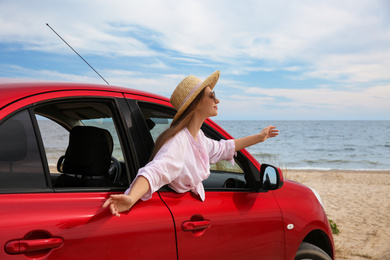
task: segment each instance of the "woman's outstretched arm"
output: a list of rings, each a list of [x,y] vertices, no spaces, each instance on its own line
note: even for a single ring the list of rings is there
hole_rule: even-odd
[[[242,138],[234,139],[235,143],[235,151],[238,151],[245,148],[258,143],[263,142],[267,139],[270,138],[277,136],[279,132],[279,130],[277,130],[275,126],[268,126],[263,129],[260,133]]]
[[[120,216],[119,212],[123,212],[131,209],[131,207],[151,188],[148,181],[144,176],[139,176],[134,183],[131,188],[128,195],[122,194],[112,195],[107,199],[103,205],[104,208],[109,207],[112,214],[118,217]]]

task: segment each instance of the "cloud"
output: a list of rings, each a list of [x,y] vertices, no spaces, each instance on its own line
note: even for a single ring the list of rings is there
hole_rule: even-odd
[[[347,82],[357,82],[355,83],[386,80],[390,80],[390,49],[388,50],[381,49],[361,54],[348,54],[330,55],[326,57],[321,57],[317,64],[315,63],[311,70],[302,74],[305,78],[317,78],[324,79]]]
[[[390,84],[370,87],[360,90],[335,90],[327,88],[297,89],[280,89],[258,88],[255,87],[242,89],[243,92],[238,92],[234,95],[226,96],[220,98],[221,102],[220,107],[222,112],[219,119],[225,119],[231,117],[237,117],[243,119],[253,118],[264,119],[312,119],[341,119],[345,118],[354,119],[358,119],[362,117],[369,119],[389,119],[388,112],[390,109]]]
[[[101,73],[110,85],[126,87],[158,94],[164,96],[169,97],[178,83],[185,77],[185,75],[175,74],[146,74],[135,71],[123,70],[103,70]],[[21,80],[26,79],[37,81],[37,80],[42,81],[43,78],[46,81],[82,82],[85,83],[106,84],[92,71],[87,75],[80,76],[76,74],[66,73],[51,70],[33,69],[12,65],[0,65],[0,69],[4,74],[15,75]]]
[[[41,80],[43,79],[47,81],[60,81],[73,82],[96,83],[102,83],[102,81],[99,77],[94,74],[90,76],[81,75],[65,73],[60,72],[52,70],[40,69],[34,69],[23,67],[15,65],[0,64],[0,69],[4,75],[13,75],[20,79],[26,79]]]
[[[3,1],[3,10],[10,10],[3,17],[0,32],[1,40],[23,41],[45,51],[47,46],[43,40],[39,46],[39,41],[45,38],[52,44],[57,41],[45,26],[46,21],[50,24],[79,48],[91,49],[101,55],[114,53],[124,55],[133,55],[137,51],[139,55],[159,55],[147,45],[158,44],[160,47],[190,56],[205,57],[222,61],[229,60],[233,62],[237,59],[263,59],[271,61],[285,62],[291,59],[312,62],[319,56],[337,53],[341,48],[356,49],[357,54],[362,50],[373,48],[373,43],[389,40],[389,29],[378,14],[387,15],[383,1],[368,2],[364,1],[329,1],[320,3],[309,1],[295,2],[285,1],[281,2],[269,1],[226,1],[222,3],[206,1],[100,1],[67,1],[60,4],[44,1]],[[23,2],[24,8],[20,8],[21,2]],[[366,33],[373,37],[364,37]]]
[[[303,112],[304,107],[316,110],[341,108],[352,112],[357,106],[376,111],[381,107],[388,108],[380,97],[387,96],[390,78],[389,70],[390,66],[390,4],[386,1],[377,0],[315,1],[259,1],[253,0],[235,1],[231,0],[223,1],[136,0],[132,1],[121,0],[111,1],[100,0],[68,1],[23,0],[19,1],[3,0],[0,4],[0,49],[2,74],[26,77],[102,83],[91,71],[63,67],[65,72],[59,72],[60,66],[54,70],[19,56],[15,59],[13,53],[29,51],[62,57],[75,54],[46,26],[47,22],[73,47],[93,64],[98,60],[99,72],[112,84],[140,87],[167,96],[186,74],[194,74],[203,79],[216,68],[222,71],[221,83],[227,85],[221,92],[229,104],[245,107],[251,114],[256,105],[245,104],[243,100],[251,100],[255,104],[267,106],[277,101],[281,114],[288,112],[288,106]],[[261,87],[255,83],[261,78]],[[240,95],[236,95],[235,90],[241,90]]]

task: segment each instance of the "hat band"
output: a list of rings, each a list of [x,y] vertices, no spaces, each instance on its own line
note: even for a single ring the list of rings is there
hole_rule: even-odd
[[[188,94],[184,100],[183,100],[178,109],[179,111],[181,108],[184,104],[196,91],[201,86],[204,81],[200,81]]]

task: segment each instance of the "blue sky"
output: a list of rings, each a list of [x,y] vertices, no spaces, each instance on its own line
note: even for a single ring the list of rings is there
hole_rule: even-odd
[[[220,101],[218,120],[235,119],[268,120],[390,120],[390,0],[316,1],[204,1],[172,1],[154,0],[129,1],[77,0],[58,1],[0,0],[0,78],[14,78],[97,83],[106,84],[86,64],[47,27],[47,22],[111,84],[149,91],[169,97],[176,86],[184,77],[191,74],[203,79],[216,70],[221,70],[221,76],[215,90]]]

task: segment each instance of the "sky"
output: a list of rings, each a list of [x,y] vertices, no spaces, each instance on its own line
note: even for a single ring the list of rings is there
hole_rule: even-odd
[[[203,80],[216,70],[221,70],[221,76],[214,90],[220,101],[219,114],[214,120],[390,120],[390,0],[275,1],[247,0],[235,1],[185,0],[122,0],[77,0],[55,1],[33,0],[0,0],[0,78],[98,83],[107,84],[61,40],[46,24],[47,23],[112,85],[138,89],[155,93],[168,97],[184,77],[192,74]]]

